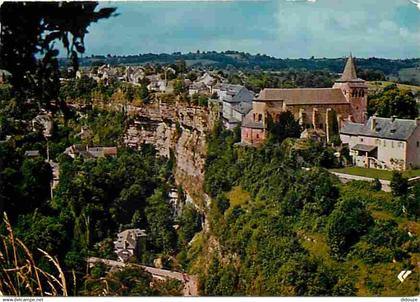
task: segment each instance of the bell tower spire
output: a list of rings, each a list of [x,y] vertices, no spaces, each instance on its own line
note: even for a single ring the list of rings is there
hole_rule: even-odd
[[[338,80],[341,81],[345,82],[350,81],[357,80],[357,74],[354,62],[354,60],[351,53],[347,61],[342,75],[340,79]]]
[[[366,115],[367,107],[367,103],[368,87],[363,79],[358,78],[357,75],[354,59],[351,53],[345,64],[344,70],[340,78],[334,84],[333,88],[340,88],[345,97],[349,103],[351,108],[351,119],[358,123],[364,123]]]

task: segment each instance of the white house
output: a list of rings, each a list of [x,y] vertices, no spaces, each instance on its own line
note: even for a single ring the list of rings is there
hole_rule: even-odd
[[[340,137],[342,142],[349,145],[350,153],[353,159],[354,165],[362,167],[403,170],[420,167],[420,119],[413,120],[390,118],[382,118],[373,116],[364,124],[346,122],[340,130]]]
[[[255,96],[254,92],[250,91],[245,87],[240,85],[226,84],[222,83],[220,84],[216,84],[213,89],[213,93],[217,93],[219,101],[222,106],[222,115],[225,127],[229,129],[232,129],[238,125],[240,125],[244,116],[249,113],[252,108],[252,102]]]
[[[217,83],[217,79],[206,72],[199,78],[193,82],[189,88],[189,94],[190,96],[196,93],[212,93],[213,91],[213,86]]]

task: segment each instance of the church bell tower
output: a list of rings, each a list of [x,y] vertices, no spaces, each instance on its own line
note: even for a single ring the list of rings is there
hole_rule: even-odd
[[[365,80],[358,78],[354,61],[354,60],[351,54],[347,61],[343,72],[341,77],[335,82],[333,88],[340,88],[351,107],[351,119],[355,122],[359,123],[363,123],[366,121],[367,105],[368,87]]]

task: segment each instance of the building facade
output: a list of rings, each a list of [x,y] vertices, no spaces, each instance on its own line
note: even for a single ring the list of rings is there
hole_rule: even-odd
[[[217,94],[219,102],[221,105],[222,112],[221,115],[223,120],[224,126],[228,129],[232,129],[241,124],[244,117],[252,108],[252,102],[254,98],[255,94],[242,85],[237,85],[221,83],[215,85],[212,92]]]
[[[373,116],[365,124],[361,124],[350,122],[346,122],[340,132],[340,137],[343,144],[348,144],[354,165],[362,167],[395,170],[403,170],[415,168],[420,168],[420,119],[413,120],[390,118],[381,118]]]
[[[356,70],[353,58],[349,56],[342,75],[335,83],[332,88],[308,88],[286,89],[263,89],[258,96],[253,102],[251,112],[244,117],[242,124],[241,131],[242,143],[257,146],[264,142],[267,136],[267,126],[269,116],[273,121],[278,121],[281,112],[290,111],[299,122],[303,129],[308,128],[319,129],[325,131],[328,139],[329,135],[329,126],[332,118],[336,118],[340,128],[345,120],[349,120],[358,123],[364,123],[366,118],[368,87],[364,80],[357,77]]]
[[[128,229],[118,233],[116,242],[114,240],[114,250],[118,257],[119,261],[126,262],[132,257],[134,256],[139,260],[141,256],[145,249],[145,241],[147,236],[145,230],[137,229]]]

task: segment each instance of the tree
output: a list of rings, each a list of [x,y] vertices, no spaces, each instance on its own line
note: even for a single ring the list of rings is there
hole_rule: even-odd
[[[369,226],[373,223],[373,219],[366,208],[362,201],[359,200],[357,196],[352,196],[340,201],[329,217],[327,224],[327,241],[330,247],[332,255],[337,257],[341,257],[345,255],[351,246],[359,240],[360,236],[366,233]]]
[[[166,198],[165,191],[159,188],[148,200],[148,204],[145,210],[148,226],[148,232],[149,236],[148,238],[157,251],[163,251],[167,252],[171,251],[174,247],[175,243],[175,232],[173,226],[173,222],[171,218],[170,210],[166,202]]]
[[[408,192],[408,179],[402,176],[401,172],[395,171],[393,171],[390,186],[391,186],[392,194],[395,196],[406,196]]]
[[[176,95],[179,95],[185,92],[186,92],[186,88],[183,81],[180,79],[178,79],[174,81],[173,86],[173,90]]]
[[[380,191],[382,189],[382,185],[379,179],[377,178],[376,177],[372,183],[372,189],[375,191]]]
[[[407,90],[399,89],[395,84],[385,87],[383,91],[369,98],[368,107],[368,113],[371,115],[376,114],[381,117],[386,117],[388,118],[394,116],[398,118],[411,119],[415,119],[418,115],[417,104],[414,96],[412,92]]]
[[[276,142],[281,143],[285,138],[292,137],[298,138],[301,132],[301,128],[298,122],[294,118],[293,114],[289,111],[284,111],[286,112],[281,112],[279,116],[277,121],[273,121],[271,116],[268,117],[268,127],[269,135],[268,142]]]
[[[112,16],[116,8],[104,8],[96,10],[98,2],[4,2],[1,7],[0,16],[1,29],[0,60],[0,68],[12,71],[11,83],[18,94],[33,98],[48,109],[52,109],[51,102],[55,101],[64,110],[65,104],[59,101],[59,74],[57,57],[59,53],[54,42],[57,40],[61,41],[70,59],[75,73],[78,68],[78,55],[85,52],[84,40],[89,25],[93,22]],[[42,57],[37,60],[37,56]]]
[[[182,210],[180,221],[180,238],[183,244],[188,244],[197,232],[201,231],[201,219],[200,215],[193,205],[187,204]]]
[[[152,280],[152,276],[139,267],[130,267],[130,266],[118,271],[109,273],[104,277],[100,276],[104,273],[99,269],[93,270],[92,275],[85,280],[83,295],[94,296],[102,295],[104,294],[112,296],[130,296],[134,295],[149,296],[157,295],[158,291],[150,286]]]

